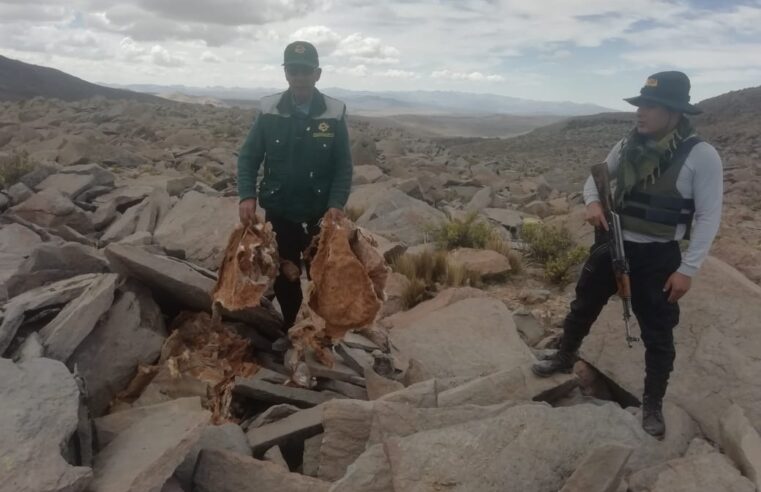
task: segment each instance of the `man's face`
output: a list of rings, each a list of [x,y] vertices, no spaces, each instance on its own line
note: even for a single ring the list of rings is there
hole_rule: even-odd
[[[321,75],[321,69],[302,65],[288,65],[284,66],[286,79],[292,92],[296,95],[301,94],[309,94],[315,86]]]
[[[679,113],[674,112],[662,106],[650,103],[644,103],[638,107],[636,112],[637,116],[637,131],[642,135],[653,137],[659,137],[668,133],[679,120]]]

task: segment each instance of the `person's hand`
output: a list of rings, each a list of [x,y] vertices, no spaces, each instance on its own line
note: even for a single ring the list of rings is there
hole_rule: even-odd
[[[586,207],[586,221],[595,227],[600,227],[607,231],[609,230],[608,224],[601,203],[598,201],[589,203]]]
[[[330,208],[326,213],[325,218],[331,220],[335,222],[339,221],[345,217],[343,210],[336,208]]]
[[[687,293],[691,286],[691,277],[675,271],[668,279],[663,289],[664,292],[669,292],[668,303],[675,303]]]
[[[239,204],[239,213],[240,221],[243,225],[248,226],[255,224],[255,216],[257,204],[255,197],[241,201]]]

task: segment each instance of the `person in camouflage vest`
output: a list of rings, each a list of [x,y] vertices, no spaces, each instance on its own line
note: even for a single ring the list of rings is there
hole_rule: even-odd
[[[692,277],[697,273],[712,244],[720,224],[723,191],[722,162],[716,150],[698,136],[686,115],[700,114],[700,109],[689,103],[690,81],[683,72],[671,71],[651,74],[638,96],[625,100],[637,107],[637,124],[628,135],[614,146],[606,160],[611,176],[615,179],[614,208],[621,218],[625,250],[630,266],[633,311],[638,320],[645,349],[645,376],[643,398],[642,426],[646,432],[658,438],[665,436],[662,403],[675,358],[673,330],[678,325],[680,312],[678,300],[690,290]],[[584,265],[576,287],[576,296],[564,321],[563,334],[557,354],[532,366],[534,373],[541,376],[571,371],[583,339],[609,299],[617,290],[607,244],[602,240],[594,245]],[[608,229],[595,184],[590,176],[584,187],[587,221],[597,228]],[[682,255],[678,241],[689,239],[689,247]]]

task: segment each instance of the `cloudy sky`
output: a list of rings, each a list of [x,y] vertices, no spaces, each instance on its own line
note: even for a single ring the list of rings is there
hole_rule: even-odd
[[[761,0],[178,0],[0,0],[0,55],[60,69],[91,81],[121,84],[137,83],[180,84],[195,86],[283,87],[282,50],[287,43],[296,39],[313,41],[319,49],[324,73],[320,86],[367,90],[437,89],[495,93],[533,99],[590,102],[626,109],[620,98],[636,94],[649,72],[677,68],[689,73],[693,81],[693,101],[735,89],[761,85]]]

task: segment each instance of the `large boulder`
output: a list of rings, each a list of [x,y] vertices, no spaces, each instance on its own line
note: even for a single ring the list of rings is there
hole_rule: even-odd
[[[0,358],[0,399],[3,409],[0,413],[0,452],[2,456],[2,472],[0,476],[0,490],[18,492],[82,492],[93,477],[90,468],[71,466],[61,454],[78,427],[79,389],[73,377],[62,363],[48,359],[38,358],[17,365],[10,360]]]
[[[373,183],[380,180],[384,175],[383,171],[378,166],[372,165],[355,165],[353,169],[353,174],[352,183],[355,185]]]
[[[124,389],[134,376],[138,365],[152,365],[159,357],[163,343],[167,335],[162,313],[146,288],[130,284],[119,289],[113,304],[69,359],[69,366],[77,368],[78,373],[85,381],[88,394],[88,405],[93,416],[102,415],[118,392]]]
[[[758,321],[761,317],[761,287],[751,282],[736,270],[718,259],[709,257],[694,280],[691,290],[681,301],[681,323],[674,331],[677,350],[675,369],[671,377],[666,398],[676,402],[694,418],[708,437],[715,442],[720,442],[719,421],[733,402],[740,406],[756,429],[761,428],[761,387],[757,383],[757,375],[761,373],[761,339],[758,335]],[[581,354],[584,359],[634,395],[642,395],[644,371],[644,347],[640,344],[627,351],[623,338],[620,303],[610,302],[582,345]]]
[[[403,437],[390,437],[371,447],[348,469],[346,474],[334,487],[333,492],[380,490],[428,491],[446,483],[449,490],[486,492],[512,490],[544,492],[557,492],[589,450],[608,443],[615,443],[634,449],[633,456],[644,460],[658,443],[641,429],[639,420],[613,403],[600,406],[588,405],[560,408],[534,404],[509,407],[495,417],[478,419],[438,429],[419,432]],[[378,483],[393,483],[393,487],[379,488]],[[372,484],[368,483],[368,477],[373,477]]]
[[[44,179],[41,183],[37,185],[36,190],[41,191],[50,189],[55,190],[72,199],[76,199],[80,194],[91,187],[95,184],[95,177],[91,175],[73,174],[53,174]]]
[[[430,377],[476,377],[532,363],[535,359],[527,345],[523,342],[516,328],[510,312],[501,301],[489,298],[474,298],[457,302],[412,323],[403,329],[393,329],[390,334],[391,342],[404,354],[420,362]]]
[[[234,423],[228,423],[221,425],[210,425],[204,429],[199,440],[195,444],[182,463],[177,469],[174,474],[178,479],[181,485],[187,490],[191,490],[193,474],[197,464],[200,453],[204,450],[222,450],[248,457],[251,457],[251,449],[248,444],[245,432],[240,426]]]
[[[374,196],[373,201],[357,221],[358,224],[371,230],[393,241],[401,241],[411,246],[425,242],[429,239],[426,232],[427,228],[437,225],[445,220],[444,214],[426,203],[411,197],[398,189],[392,188],[388,192]]]
[[[164,218],[154,232],[154,240],[169,252],[182,252],[185,258],[207,268],[215,269],[219,267],[227,244],[228,237],[238,223],[237,197],[213,197],[194,191],[186,193]]]

